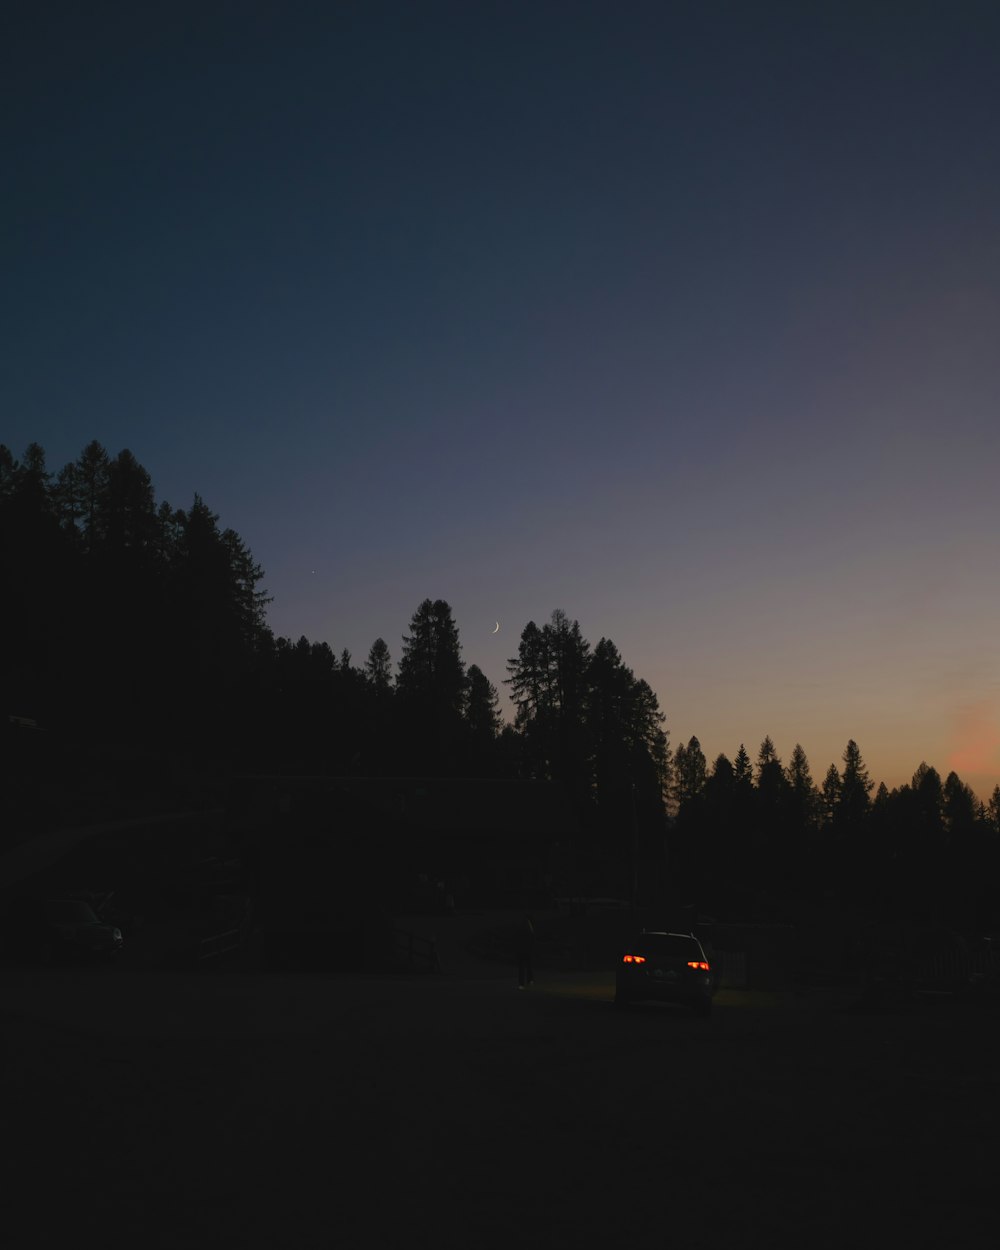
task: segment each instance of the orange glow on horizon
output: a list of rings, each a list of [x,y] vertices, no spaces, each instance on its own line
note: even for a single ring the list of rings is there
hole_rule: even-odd
[[[996,710],[992,700],[983,699],[961,706],[954,714],[951,742],[952,746],[947,759],[947,771],[954,771],[965,780],[966,774],[985,774],[1000,771],[1000,733],[996,721]]]

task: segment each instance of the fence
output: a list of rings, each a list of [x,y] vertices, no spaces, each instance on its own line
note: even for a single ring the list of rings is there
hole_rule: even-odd
[[[1000,948],[991,945],[974,950],[971,954],[971,969],[974,977],[980,979],[1000,979]]]
[[[745,951],[715,950],[710,957],[710,963],[712,967],[718,974],[718,984],[720,988],[747,988],[747,956]]]
[[[218,957],[228,952],[241,949],[244,943],[242,929],[233,929],[201,940],[199,944],[198,960],[204,960]]]
[[[749,988],[763,990],[789,990],[793,984],[793,962],[795,947],[795,931],[790,925],[728,924],[713,922],[696,926],[696,932],[706,944],[709,961],[719,971],[719,988]]]
[[[410,969],[436,972],[440,972],[440,963],[437,949],[436,938],[427,938],[399,929],[394,929],[397,953],[404,956]]]
[[[226,953],[242,949],[248,944],[252,914],[252,898],[241,899],[242,914],[237,924],[202,939],[199,943],[197,957],[199,961],[217,958]]]
[[[908,969],[910,979],[917,992],[945,992],[963,988],[986,981],[995,981],[1000,975],[1000,951],[988,948],[971,951],[959,947],[936,952],[915,958]]]

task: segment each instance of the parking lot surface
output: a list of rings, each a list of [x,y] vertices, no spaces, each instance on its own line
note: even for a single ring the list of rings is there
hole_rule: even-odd
[[[9,1139],[19,1144],[12,1191],[30,1219],[20,1245],[47,1245],[100,1228],[104,1242],[168,1248],[382,1246],[407,1240],[440,1246],[591,1245],[628,1239],[653,1246],[682,1235],[687,1246],[993,1245],[996,1225],[997,1015],[932,1008],[910,1013],[851,1013],[832,997],[720,992],[711,1022],[662,1005],[616,1012],[608,974],[543,972],[524,994],[492,967],[488,976],[350,976],[235,973],[143,974],[112,970],[3,970],[4,1101]]]

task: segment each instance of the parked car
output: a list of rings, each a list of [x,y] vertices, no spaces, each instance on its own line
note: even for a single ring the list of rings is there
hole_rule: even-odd
[[[625,1007],[636,1001],[655,1001],[679,1003],[690,1007],[703,1016],[709,1016],[717,984],[717,977],[701,943],[692,933],[681,933],[644,931],[631,942],[623,953],[617,967],[615,1001],[616,1006]]]
[[[46,898],[42,899],[21,899],[4,917],[4,944],[8,953],[21,958],[45,963],[90,962],[113,958],[123,946],[122,932],[117,926],[102,922],[88,901],[77,898]]]

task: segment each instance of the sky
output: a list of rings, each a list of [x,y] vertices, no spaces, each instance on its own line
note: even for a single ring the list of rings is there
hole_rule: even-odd
[[[412,613],[425,597],[447,599],[459,626],[464,656],[500,687],[523,627],[563,608],[592,643],[608,636],[658,695],[673,745],[696,735],[709,759],[772,738],[784,762],[801,742],[818,783],[854,738],[876,782],[906,783],[922,761],[959,774],[984,800],[1000,780],[1000,588],[996,560],[1000,497],[1000,5],[989,3],[512,2],[361,3],[17,5],[0,45],[3,152],[0,437],[18,456],[36,440],[55,471],[96,438],[113,454],[127,446],[150,473],[159,499],[186,508],[197,491],[265,567],[273,631],[349,649],[359,664],[380,635],[397,662]]]

